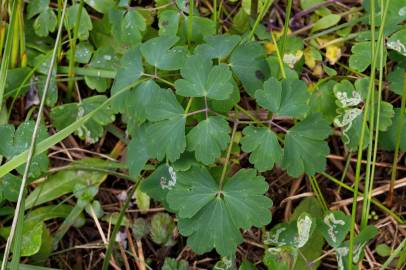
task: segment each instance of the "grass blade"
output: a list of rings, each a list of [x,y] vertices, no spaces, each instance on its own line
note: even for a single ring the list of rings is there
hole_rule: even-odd
[[[21,234],[24,220],[23,211],[25,203],[25,186],[27,182],[31,162],[34,155],[36,142],[41,120],[46,98],[50,83],[52,72],[56,57],[58,46],[58,42],[62,34],[63,20],[66,10],[67,4],[67,0],[65,0],[62,12],[62,16],[59,27],[57,35],[53,53],[46,80],[35,126],[33,131],[30,148],[28,149],[26,163],[19,192],[16,208],[11,228],[9,237],[8,237],[4,253],[3,258],[1,269],[4,270],[8,267],[7,266],[11,248],[13,244],[14,238],[17,231],[18,240],[14,244],[14,250],[17,250],[18,254],[14,254],[12,268],[14,264],[16,268],[18,268],[19,254],[21,242]],[[13,4],[15,9],[15,1]]]
[[[12,13],[10,19],[9,26],[7,32],[4,51],[0,69],[0,111],[2,107],[3,99],[6,83],[7,74],[11,55],[12,49],[12,43],[14,32],[13,33],[13,28],[10,26],[14,25],[16,19],[17,13],[16,15],[17,5],[17,0],[14,0],[12,6]]]

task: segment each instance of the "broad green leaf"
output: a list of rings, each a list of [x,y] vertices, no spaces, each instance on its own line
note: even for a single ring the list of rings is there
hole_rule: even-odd
[[[27,18],[30,19],[36,15],[41,13],[47,10],[50,2],[49,0],[31,0],[33,1],[29,1],[27,7]]]
[[[164,265],[163,265],[161,270],[187,270],[188,268],[188,262],[184,260],[178,260],[171,258],[167,257],[166,259],[165,257]]]
[[[224,35],[207,36],[204,39],[206,43],[197,46],[195,50],[195,54],[198,54],[204,57],[213,59],[214,58],[218,58],[220,59],[229,56],[233,49],[234,49],[241,39],[241,37],[237,35],[229,35]]]
[[[326,164],[326,157],[329,153],[329,148],[327,144],[324,140],[330,135],[331,130],[327,121],[319,114],[311,114],[302,121],[294,126],[293,128],[289,129],[286,135],[285,142],[284,153],[282,161],[282,168],[287,169],[289,176],[297,177],[305,173],[309,175],[313,175],[317,172],[324,171]]]
[[[232,73],[226,65],[222,64],[214,66],[209,58],[205,58],[199,55],[195,55],[187,59],[181,70],[181,74],[184,79],[180,79],[175,82],[176,91],[177,95],[193,97],[207,97],[216,100],[224,100],[229,98],[233,90],[232,77]]]
[[[330,80],[324,83],[323,83],[317,88],[312,91],[309,103],[311,113],[312,112],[318,112],[322,114],[324,118],[330,122],[332,122],[336,115],[336,109],[337,107],[335,103],[336,99],[332,90],[335,82]]]
[[[349,67],[359,72],[363,72],[368,68],[371,63],[371,45],[369,41],[365,42],[359,42],[352,46],[351,50],[352,54],[349,59]],[[384,62],[386,62],[386,50],[384,50]],[[379,55],[378,58],[379,60]]]
[[[22,233],[21,254],[21,256],[31,256],[37,253],[40,249],[42,242],[42,236],[44,229],[44,224],[41,222],[24,222]]]
[[[307,102],[309,97],[305,83],[301,80],[287,79],[281,82],[274,78],[271,78],[264,82],[263,88],[255,92],[255,97],[259,105],[280,116],[303,117],[309,109]]]
[[[23,122],[19,125],[17,129],[12,125],[0,125],[0,133],[2,137],[0,144],[0,155],[10,159],[26,150],[30,147],[33,130],[34,130],[35,122],[31,120]],[[42,173],[47,172],[49,163],[48,155],[44,153],[34,157],[32,161],[30,166],[30,170],[28,176],[31,178],[35,178],[41,176]],[[48,137],[48,133],[46,127],[41,124],[39,130],[37,138],[40,141],[45,139]],[[25,165],[22,165],[17,168],[17,171],[21,174],[25,173],[24,172]]]
[[[84,99],[79,103],[70,103],[61,105],[53,108],[50,115],[54,125],[58,130],[62,130],[66,127],[75,122],[79,118],[89,113],[102,104],[107,100],[107,97],[102,95],[96,95]],[[104,126],[105,126],[111,123],[116,119],[110,106],[105,106],[104,109],[99,112],[75,132],[80,138],[88,143],[96,143],[104,133]]]
[[[75,61],[79,63],[85,64],[89,63],[90,60],[92,56],[94,50],[92,45],[89,42],[85,41],[86,42],[81,42],[76,45],[75,54]]]
[[[135,9],[129,9],[125,14],[121,22],[121,34],[122,32],[121,40],[126,44],[130,45],[130,46],[139,42],[142,40],[142,32],[146,30],[146,25],[145,18]]]
[[[400,142],[400,151],[406,151],[406,141],[403,136],[406,132],[406,126],[405,115],[402,120],[401,118],[400,120],[400,111],[399,107],[394,109],[395,114],[392,121],[394,123],[385,131],[380,133],[379,143],[382,148],[383,149],[389,151],[394,151],[397,139],[398,130],[400,127],[400,135],[401,133]]]
[[[52,175],[48,177],[46,181],[42,183],[38,186],[27,196],[25,205],[26,209],[34,207],[61,197],[62,196],[69,193],[72,193],[75,185],[79,183],[90,185],[98,185],[104,180],[106,176],[104,173],[92,171],[70,170],[68,171],[62,171]]]
[[[358,147],[361,134],[362,124],[363,113],[359,115],[352,121],[352,123],[350,127],[346,133],[348,137],[349,138],[344,138],[342,135],[342,139],[349,150],[353,151],[357,150]],[[363,148],[364,149],[368,146],[369,142],[369,129],[367,126],[364,137]]]
[[[209,173],[206,168],[193,166],[189,171],[183,172],[177,172],[177,182],[174,188],[168,192],[167,198],[169,205],[177,214],[179,221],[179,230],[182,235],[188,236],[188,245],[196,252],[200,254],[212,250],[214,247],[221,256],[233,255],[237,246],[243,240],[239,229],[247,229],[253,226],[259,227],[268,224],[271,219],[271,213],[269,209],[272,205],[272,200],[262,195],[267,191],[268,187],[262,176],[256,176],[256,171],[252,169],[242,169],[226,181],[223,190],[219,189],[218,184]]]
[[[319,220],[318,225],[318,229],[330,246],[335,248],[339,247],[346,237],[350,229],[351,217],[346,215],[340,211],[334,211],[326,214],[323,218]]]
[[[386,131],[391,125],[392,127],[392,119],[394,116],[394,111],[393,107],[391,103],[385,101],[381,101],[380,115],[379,118],[380,122],[379,123],[379,130],[382,131]],[[379,111],[378,110],[378,105],[376,102],[375,107],[375,112]],[[375,124],[377,120],[375,119]],[[377,115],[374,117],[377,118]]]
[[[55,77],[52,77],[49,82],[48,90],[47,95],[45,102],[46,106],[52,107],[55,105],[58,100],[58,90],[57,86],[56,79]],[[37,85],[37,89],[39,97],[42,97],[43,93],[44,88],[45,90],[46,76],[41,75],[37,77],[36,76],[34,80]]]
[[[145,128],[137,128],[132,135],[132,139],[128,145],[127,154],[127,159],[129,174],[133,179],[139,176],[141,172],[149,158],[147,143],[147,138],[145,132]]]
[[[57,24],[57,19],[55,14],[53,10],[49,8],[46,8],[45,10],[41,12],[34,22],[33,27],[36,34],[41,37],[47,37],[50,32],[54,32],[56,28]]]
[[[122,56],[113,85],[111,89],[111,93],[114,94],[126,86],[137,81],[141,76],[143,72],[143,68],[141,56],[139,48],[131,48]],[[113,101],[112,104],[113,109],[118,112],[125,112],[128,110],[129,113],[133,113],[134,110],[138,110],[138,106],[136,106],[140,104],[133,103],[133,91],[137,96],[138,89],[132,90],[122,95],[118,98]],[[139,85],[142,86],[143,84]]]
[[[159,25],[159,34],[160,36],[169,35],[176,35],[178,31],[179,23],[179,12],[176,10],[165,10],[161,12],[160,12],[158,16],[159,20],[158,27]]]
[[[245,259],[244,259],[241,264],[239,268],[239,270],[257,270],[257,268],[252,263]]]
[[[321,261],[317,261],[309,266],[309,262],[313,261],[320,257],[323,253],[324,241],[322,235],[318,232],[316,226],[316,230],[312,233],[310,238],[308,242],[300,249],[300,253],[304,256],[299,256],[296,261],[295,265],[294,270],[301,270],[307,268],[314,270],[318,269]],[[318,200],[314,197],[309,197],[302,200],[293,213],[290,220],[296,220],[305,214],[310,216],[315,219],[321,218],[322,214],[323,213]]]
[[[151,157],[155,157],[156,159],[161,160],[166,156],[171,162],[177,160],[184,151],[186,147],[185,126],[186,122],[186,118],[182,115],[172,118],[149,124],[146,128],[146,132],[148,148]]]
[[[21,183],[21,178],[18,177],[11,174],[7,175],[1,179],[0,185],[1,197],[9,201],[13,202],[17,202],[20,187]]]
[[[135,192],[134,196],[137,207],[141,212],[143,214],[147,213],[150,208],[150,205],[151,201],[149,196],[145,193],[141,191],[140,187],[138,187]]]
[[[117,0],[85,0],[83,1],[97,11],[101,13],[108,13],[108,11],[114,7],[115,7]]]
[[[335,25],[341,20],[341,16],[336,14],[330,14],[328,15],[323,17],[313,24],[312,30],[313,32],[325,29],[331,27]]]
[[[127,118],[128,125],[128,129],[132,128],[132,123],[135,122],[138,124],[141,124],[146,121],[147,117],[147,112],[150,107],[152,109],[151,104],[156,96],[159,95],[160,89],[159,85],[153,80],[149,80],[142,83],[134,89],[130,90],[128,94],[124,96],[125,98],[123,99],[124,103],[122,110]],[[112,103],[115,104],[115,102]]]
[[[78,30],[78,36],[77,36],[79,40],[87,40],[89,37],[89,33],[92,29],[93,28],[91,19],[85,8],[82,8],[80,16],[80,20]],[[76,24],[78,20],[79,12],[80,5],[76,4],[71,6],[67,9],[67,11],[65,23],[65,27],[70,30],[74,29],[74,27]]]
[[[158,89],[159,90],[150,105],[147,112],[147,118],[154,123],[148,123],[146,130],[148,149],[150,156],[162,160],[166,156],[171,161],[177,160],[184,151],[186,147],[185,127],[186,119],[182,107],[171,90]]]
[[[220,157],[221,153],[227,146],[229,142],[230,138],[229,134],[230,130],[228,123],[225,119],[220,116],[211,116],[207,119],[202,121],[188,133],[187,137],[188,145],[188,150],[195,151],[196,159],[207,165],[214,163],[215,160]]]
[[[397,66],[396,66],[392,72],[388,74],[389,88],[390,90],[395,93],[399,95],[403,95],[403,88],[405,76],[404,77],[405,71],[405,69],[401,67]]]
[[[157,213],[152,217],[151,224],[150,234],[152,241],[159,245],[170,246],[171,246],[176,243],[173,241],[172,237],[172,233],[175,227],[174,221],[173,220],[171,216],[170,216],[166,213]]]
[[[26,215],[25,220],[27,222],[33,221],[38,222],[44,222],[52,219],[61,218],[66,218],[69,214],[73,208],[73,206],[66,204],[59,204],[55,205],[51,205],[39,207],[29,211],[28,215]]]
[[[353,260],[352,264],[358,264],[362,259],[364,255],[364,249],[366,245],[369,241],[375,237],[378,232],[377,228],[370,225],[361,230],[361,232],[354,238]],[[336,254],[338,266],[338,269],[343,270],[348,268],[349,241],[345,241],[340,247],[336,248]],[[354,269],[357,267],[355,266],[352,268]]]
[[[280,247],[266,248],[265,253],[263,260],[264,263],[267,267],[267,269],[272,270],[288,270],[292,269],[291,266],[295,264],[298,254],[298,250],[290,246],[284,246]]]
[[[257,127],[247,126],[243,131],[244,136],[241,140],[242,150],[245,152],[251,153],[249,159],[250,163],[254,164],[256,169],[261,172],[273,169],[275,163],[280,163],[282,156],[282,150],[279,144],[277,136],[271,129],[267,128],[261,128]]]
[[[94,53],[92,58],[89,64],[89,68],[94,68],[103,70],[114,71],[116,70],[119,62],[119,59],[112,48],[106,47],[101,47]],[[94,89],[99,92],[105,92],[109,88],[110,84],[110,80],[99,76],[96,77],[92,76],[85,76],[85,81],[89,88]]]
[[[406,29],[402,29],[391,36],[388,40],[386,44],[386,46],[390,49],[394,50],[400,54],[404,56],[406,56]]]
[[[164,70],[176,70],[180,69],[183,65],[186,58],[187,51],[185,47],[177,46],[173,47],[180,39],[176,36],[162,36],[160,37],[152,38],[141,45],[140,49],[143,56],[148,63],[153,66],[159,69]]]
[[[154,172],[141,182],[140,186],[141,190],[149,195],[153,199],[162,203],[166,206],[166,196],[169,189],[174,187],[168,185],[171,180],[173,183],[173,176],[169,173],[170,167],[166,164],[162,164],[156,168]],[[173,169],[170,170],[173,171]]]
[[[204,38],[204,37],[216,34],[216,27],[212,19],[207,18],[199,16],[192,16],[192,31],[190,36],[190,40],[193,42],[198,43],[202,43]],[[184,17],[184,20],[180,22],[182,22],[179,33],[181,36],[183,41],[184,40],[188,40],[189,34],[189,24],[190,16]],[[186,0],[185,3],[187,3]]]
[[[267,63],[265,60],[265,53],[263,47],[259,43],[253,42],[247,42],[249,43],[244,43],[236,47],[232,53],[230,59],[230,65],[232,69],[236,75],[243,85],[245,89],[249,95],[254,96],[255,91],[262,88],[264,80],[269,77],[269,71]]]
[[[375,250],[379,256],[384,257],[389,257],[392,253],[392,248],[390,247],[386,244],[378,244],[375,249]]]

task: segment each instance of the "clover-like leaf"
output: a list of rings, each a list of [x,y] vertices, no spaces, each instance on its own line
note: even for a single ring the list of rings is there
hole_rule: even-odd
[[[179,103],[171,90],[159,89],[159,90],[150,105],[147,112],[147,118],[151,121],[146,128],[146,135],[148,139],[148,148],[151,156],[160,160],[165,156],[171,161],[177,160],[186,147],[185,128],[186,120],[182,106]]]
[[[202,121],[188,133],[187,140],[188,138],[188,149],[196,152],[195,153],[196,159],[207,165],[212,163],[220,156],[222,151],[226,148],[230,139],[229,133],[230,129],[227,121],[223,118],[219,116],[212,116],[207,119]]]
[[[30,120],[24,122],[19,125],[17,129],[12,125],[8,124],[4,125],[0,125],[1,142],[0,143],[0,155],[10,159],[19,154],[23,152],[29,148],[31,144],[31,140],[35,124],[36,123]],[[48,157],[46,153],[44,153],[34,156],[30,166],[29,177],[32,178],[38,177],[44,172],[48,171],[48,167],[49,161]],[[39,130],[37,138],[38,141],[42,141],[48,137],[47,129],[41,123]],[[24,173],[25,164],[17,168],[17,170],[20,174]]]
[[[176,70],[180,69],[183,65],[186,58],[187,51],[185,47],[177,46],[173,46],[179,41],[179,37],[170,35],[166,35],[168,36],[164,36],[153,38],[143,43],[140,48],[141,52],[143,56],[149,64],[159,69],[164,70]]]
[[[168,192],[167,198],[170,208],[176,212],[179,219],[179,229],[182,235],[188,236],[188,243],[194,251],[200,254],[212,250],[214,247],[218,253],[223,256],[231,255],[235,252],[237,245],[241,243],[243,239],[240,233],[240,229],[247,229],[253,226],[259,227],[268,224],[271,219],[271,213],[268,208],[272,207],[272,200],[262,195],[267,191],[268,186],[263,177],[257,175],[255,169],[242,169],[225,182],[223,189],[219,188],[218,184],[209,173],[206,168],[194,166],[189,171],[183,172],[177,172],[177,183],[174,188]]]
[[[285,142],[284,153],[282,161],[282,168],[286,169],[291,176],[296,177],[305,173],[309,175],[312,175],[325,169],[326,161],[326,157],[329,152],[329,148],[327,142],[323,141],[330,135],[331,130],[327,121],[319,114],[311,114],[302,121],[289,130],[288,131],[285,138]]]
[[[248,126],[243,130],[244,137],[241,139],[242,151],[251,153],[249,159],[250,163],[254,164],[256,169],[261,172],[263,171],[270,170],[274,167],[274,164],[280,162],[282,155],[282,150],[280,145],[279,145],[277,136],[271,129],[267,128],[260,128]]]
[[[354,69],[357,71],[362,72],[366,70],[369,66],[371,63],[371,43],[368,41],[364,42],[359,42],[352,46],[351,50],[352,54],[349,59],[349,64],[350,68]],[[386,50],[383,50],[384,54],[384,62],[386,62]],[[380,56],[378,54],[378,60]]]
[[[256,91],[255,96],[258,104],[279,116],[303,117],[309,109],[307,102],[309,97],[305,83],[301,80],[291,79],[286,79],[281,82],[274,78],[271,78],[264,82],[263,89]]]
[[[130,177],[138,177],[140,173],[144,167],[149,158],[149,154],[147,144],[147,140],[145,132],[145,128],[137,128],[132,135],[132,139],[128,145],[127,156],[127,160]]]
[[[87,40],[89,37],[89,33],[92,29],[93,28],[91,19],[85,8],[82,8],[81,12],[80,9],[80,5],[73,5],[68,8],[65,23],[65,27],[70,30],[74,29],[74,27],[78,21],[79,11],[80,13],[80,18],[78,30],[78,38],[81,40]]]
[[[406,29],[402,29],[394,34],[388,39],[387,44],[386,44],[388,48],[394,50],[400,54],[404,56],[406,56]]]
[[[121,31],[122,35],[121,37],[123,42],[130,45],[142,40],[142,33],[146,28],[146,24],[145,19],[136,9],[132,9],[128,11],[127,11],[121,21]]]
[[[97,11],[101,13],[108,13],[108,11],[112,9],[116,4],[117,1],[115,0],[85,0],[83,1]]]
[[[108,47],[100,47],[94,54],[88,66],[91,68],[94,68],[109,71],[114,71],[118,68],[119,59],[117,55],[115,54],[113,49]],[[110,80],[106,78],[101,77],[100,73],[97,73],[96,76],[85,76],[85,81],[89,88],[94,89],[99,92],[105,92],[109,88],[110,84]]]
[[[397,137],[400,136],[400,142],[399,149],[402,151],[406,151],[406,141],[403,136],[406,132],[406,122],[404,117],[400,117],[401,112],[399,107],[394,109],[395,114],[392,121],[394,123],[385,131],[380,133],[379,143],[383,150],[394,151],[397,140]]]
[[[379,130],[382,131],[386,131],[392,124],[392,119],[394,116],[394,112],[393,105],[390,103],[385,101],[381,101],[380,107],[379,122]],[[378,109],[378,104],[376,104],[376,112]],[[377,121],[376,118],[375,121]]]
[[[36,34],[41,37],[47,37],[50,32],[54,32],[56,28],[57,24],[57,19],[55,14],[53,10],[48,7],[43,11],[41,12],[34,22],[33,27]]]
[[[327,214],[320,220],[318,224],[318,228],[323,236],[330,246],[335,247],[339,247],[344,240],[345,240],[346,236],[349,233],[351,217],[346,215],[340,211],[335,211]]]
[[[235,48],[230,57],[230,65],[232,69],[242,83],[244,87],[249,95],[254,96],[256,90],[261,89],[263,85],[263,81],[269,76],[269,69],[266,61],[265,60],[265,53],[263,47],[259,43],[253,42],[248,42],[240,45]]]
[[[227,66],[223,64],[217,65],[213,67],[211,60],[199,55],[195,55],[188,58],[181,70],[181,74],[184,79],[180,79],[175,82],[176,91],[177,95],[193,97],[207,97],[216,100],[224,100],[229,98],[233,90],[232,77],[232,73]]]
[[[84,99],[79,103],[70,103],[61,105],[53,108],[50,115],[54,125],[59,130],[61,130],[92,111],[106,101],[108,97],[101,95],[97,95]],[[96,143],[103,134],[105,126],[111,123],[116,119],[110,106],[105,106],[102,110],[98,111],[95,116],[90,119],[81,127],[75,132],[82,140],[85,140],[89,143]]]
[[[224,58],[228,56],[238,43],[241,39],[241,37],[237,35],[217,35],[213,36],[208,36],[203,39],[207,42],[196,47],[195,53],[207,58]]]
[[[179,18],[180,16],[178,11],[176,10],[164,10],[158,14],[159,20],[158,27],[159,25],[159,34],[160,36],[169,35],[176,35],[178,31],[179,22]]]
[[[113,95],[124,88],[133,83],[137,81],[141,76],[143,72],[142,60],[139,48],[131,48],[122,56],[118,69],[111,91]],[[112,105],[113,109],[118,112],[125,112],[132,113],[133,109],[137,110],[139,104],[134,104],[134,95],[139,90],[135,89],[130,89],[132,90],[121,94],[120,96],[113,100]]]

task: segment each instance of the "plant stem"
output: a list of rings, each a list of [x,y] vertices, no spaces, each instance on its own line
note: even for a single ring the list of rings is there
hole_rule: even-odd
[[[221,175],[219,183],[219,189],[222,190],[223,190],[224,181],[226,174],[228,166],[228,164],[231,154],[232,147],[235,135],[238,125],[238,120],[236,119],[235,118],[234,123],[232,133],[230,141],[228,148],[226,157]]]
[[[366,128],[367,124],[368,111],[370,104],[370,100],[372,95],[375,78],[375,70],[377,59],[377,54],[375,54],[372,60],[371,67],[371,73],[370,77],[369,86],[368,96],[366,101],[362,124],[357,156],[357,161],[355,178],[354,183],[354,198],[351,213],[350,236],[349,246],[348,265],[349,270],[352,270],[353,253],[355,233],[356,213],[358,192],[361,173],[361,169],[363,150],[363,146],[365,135]],[[385,21],[390,0],[387,0],[384,8],[382,20],[380,27],[378,36],[378,40],[383,40]],[[371,0],[371,14],[375,14],[374,6],[375,8],[374,0]],[[378,47],[380,44],[378,42]]]
[[[288,0],[288,4],[287,4],[285,20],[284,25],[282,38],[281,53],[282,57],[284,55],[286,42],[287,38],[287,35],[289,27],[289,23],[291,14],[292,4],[293,0]]]
[[[14,33],[13,32],[12,27],[8,27],[6,38],[4,51],[1,64],[0,71],[0,110],[1,110],[3,102],[3,98],[6,84],[6,81],[9,64],[12,48],[12,41]],[[9,25],[14,25],[14,21],[16,20],[17,12],[17,0],[14,0],[12,6],[12,13],[10,19]]]
[[[264,16],[270,7],[271,5],[271,0],[266,0],[263,7],[260,12],[260,13],[255,22],[253,27],[250,32],[248,36],[248,41],[252,39],[254,36],[256,30],[259,24],[262,20]]]
[[[191,45],[193,30],[193,14],[194,4],[194,0],[190,0],[189,3],[189,8],[188,25],[188,36],[187,34],[188,40],[188,44],[190,48]]]
[[[273,32],[271,32],[271,36],[276,50],[280,72],[282,76],[283,79],[286,79],[286,75],[284,67],[284,63],[282,57],[282,56],[279,49],[275,38]]]
[[[403,84],[403,91],[401,99],[401,105],[400,112],[398,120],[396,124],[396,136],[395,149],[393,159],[392,169],[391,174],[390,187],[386,200],[386,204],[390,207],[392,206],[393,200],[394,186],[397,175],[397,165],[399,157],[400,142],[401,142],[403,126],[405,109],[406,101],[406,72],[404,73]]]
[[[75,75],[74,69],[75,65],[75,61],[76,45],[79,27],[80,25],[81,16],[83,8],[84,3],[83,0],[80,0],[77,16],[75,24],[73,30],[73,37],[70,41],[70,46],[69,65],[68,77],[72,79]],[[75,80],[70,80],[69,82],[68,80],[67,99],[71,101],[74,85]]]
[[[9,257],[10,249],[11,249],[16,231],[20,231],[21,232],[24,221],[23,210],[25,203],[25,187],[28,179],[28,175],[30,168],[31,163],[34,155],[37,137],[41,121],[46,98],[52,74],[53,67],[55,62],[58,46],[58,42],[61,37],[62,33],[63,23],[63,19],[65,15],[67,4],[67,0],[65,0],[63,9],[62,13],[62,17],[60,22],[55,44],[44,88],[38,113],[33,132],[30,147],[28,151],[26,163],[20,187],[15,213],[12,224],[9,237],[8,237],[5,249],[2,263],[1,270],[5,270],[7,267]],[[19,256],[14,256],[13,261],[19,260]],[[20,245],[21,241],[14,243]]]

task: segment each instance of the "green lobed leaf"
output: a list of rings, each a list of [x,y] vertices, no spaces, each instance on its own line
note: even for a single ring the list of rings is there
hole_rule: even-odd
[[[254,164],[256,169],[261,172],[273,169],[275,163],[279,163],[282,158],[282,149],[278,142],[277,136],[271,129],[267,128],[262,128],[247,126],[243,131],[244,136],[241,140],[242,149],[244,152],[251,153],[249,159],[250,163]]]
[[[276,78],[271,78],[264,82],[264,88],[255,92],[255,97],[259,105],[280,116],[303,117],[309,109],[307,102],[309,97],[306,85],[303,80],[289,79],[284,80],[280,82]]]
[[[54,32],[56,28],[57,24],[57,19],[55,14],[53,10],[49,8],[46,8],[45,10],[41,12],[34,22],[33,27],[36,34],[41,37],[47,37],[50,32]]]
[[[351,217],[347,215],[340,211],[334,211],[326,214],[323,218],[319,220],[318,225],[318,229],[330,246],[335,248],[339,247],[346,237],[350,229]]]
[[[128,145],[127,154],[127,160],[129,172],[130,177],[135,178],[139,176],[141,172],[149,158],[147,143],[147,139],[144,128],[137,128],[132,135],[131,141]]]
[[[225,34],[225,35],[208,36],[204,38],[205,43],[197,46],[195,50],[195,54],[198,54],[206,58],[211,58],[209,59],[217,58],[219,59],[228,57],[232,51],[237,45],[241,41],[241,37],[237,35],[229,35]]]
[[[176,212],[179,219],[179,230],[182,235],[188,236],[188,243],[194,251],[201,254],[215,248],[218,253],[223,256],[231,255],[235,252],[237,245],[243,241],[240,233],[240,229],[247,229],[252,226],[256,226],[260,227],[269,223],[271,219],[271,213],[269,209],[272,205],[272,201],[267,197],[263,196],[268,187],[262,176],[256,176],[256,171],[252,169],[242,169],[224,183],[224,188],[220,190],[217,183],[205,168],[193,166],[189,171],[183,172],[177,172],[177,182],[174,188],[168,192],[167,199],[170,207]]]
[[[32,134],[35,126],[35,121],[29,120],[20,124],[17,129],[12,125],[7,124],[5,125],[0,125],[0,132],[2,139],[0,142],[0,155],[10,159],[28,149],[31,143]],[[30,178],[35,178],[41,176],[41,174],[48,171],[49,160],[47,155],[48,154],[44,153],[34,157],[32,161],[30,166],[30,170],[28,176]],[[46,127],[41,123],[37,139],[40,141],[45,139],[48,137],[48,133]],[[20,174],[24,174],[25,165],[22,165],[17,168],[17,170]]]
[[[103,95],[96,95],[84,99],[79,103],[70,103],[61,105],[53,108],[50,115],[54,125],[58,130],[62,130],[66,127],[75,122],[79,118],[89,113],[102,104],[107,100],[107,97]],[[75,132],[81,139],[91,144],[97,142],[104,133],[104,126],[105,126],[111,123],[116,119],[110,106],[105,106],[103,110],[101,110]]]
[[[326,164],[326,157],[329,153],[330,150],[326,141],[323,141],[330,135],[331,131],[329,124],[320,114],[311,114],[301,122],[297,124],[287,132],[285,139],[284,155],[282,161],[282,168],[287,170],[290,176],[297,177],[305,173],[309,175],[313,175],[317,172],[324,171]]]
[[[166,36],[162,36],[153,38],[143,43],[140,48],[142,54],[146,61],[151,65],[159,69],[164,70],[176,70],[180,69],[183,65],[186,58],[187,51],[185,47],[177,46],[173,46],[179,41],[179,37],[170,35]]]
[[[232,73],[226,65],[222,64],[213,66],[211,60],[200,55],[195,55],[188,58],[181,70],[181,74],[184,79],[180,79],[175,82],[176,93],[181,96],[198,97],[207,97],[216,100],[223,100],[228,99],[233,91],[232,77]]]
[[[80,18],[78,30],[78,36],[77,36],[79,40],[87,40],[89,37],[89,33],[92,29],[93,28],[91,19],[85,8],[82,8],[80,16]],[[67,11],[65,23],[65,27],[70,30],[74,29],[74,27],[76,24],[78,19],[79,13],[80,5],[76,4],[71,6],[67,9]]]
[[[195,151],[195,155],[197,160],[207,165],[212,164],[216,159],[220,157],[221,153],[227,146],[229,142],[230,138],[229,134],[230,128],[227,121],[223,117],[219,116],[211,116],[202,121],[189,132],[187,136],[188,150]]]
[[[160,36],[169,35],[176,35],[178,31],[179,23],[179,12],[176,10],[165,10],[161,12],[160,12],[158,16],[159,20],[158,24],[159,28],[159,34]]]
[[[249,42],[241,44],[235,48],[231,55],[229,60],[231,68],[243,85],[245,89],[249,95],[254,96],[256,90],[261,89],[263,85],[264,79],[269,77],[269,69],[266,61],[265,60],[265,53],[263,47],[259,43],[253,42]]]

